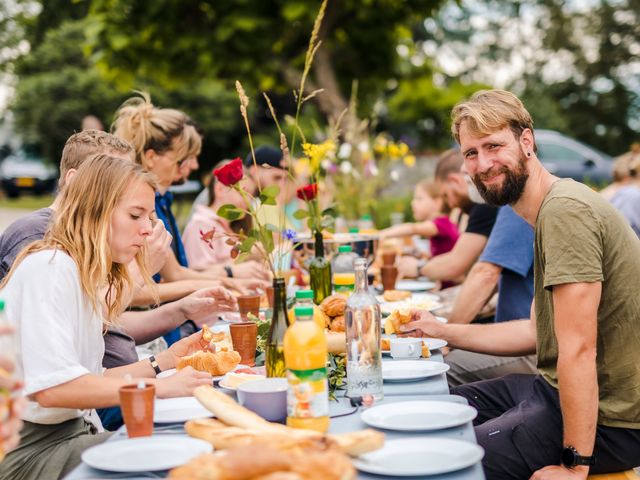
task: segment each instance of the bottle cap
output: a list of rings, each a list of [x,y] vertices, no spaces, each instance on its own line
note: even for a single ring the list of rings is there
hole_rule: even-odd
[[[307,289],[305,290],[299,290],[295,292],[295,298],[298,299],[313,299],[314,294],[313,290]]]
[[[359,228],[355,227],[351,227],[350,229],[349,227],[349,233],[355,233],[355,234],[359,233]]]
[[[294,313],[296,317],[300,317],[313,316],[314,314],[314,310],[312,306],[299,306],[294,308]]]
[[[0,299],[0,312],[4,310],[5,308],[5,301],[2,299]]]
[[[349,245],[342,245],[338,247],[338,252],[341,253],[352,252],[352,247]]]

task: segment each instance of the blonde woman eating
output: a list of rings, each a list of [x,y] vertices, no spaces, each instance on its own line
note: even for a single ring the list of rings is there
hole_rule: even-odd
[[[32,244],[19,255],[4,281],[0,293],[7,303],[7,317],[17,328],[21,354],[17,358],[24,374],[24,393],[29,401],[22,417],[25,425],[21,433],[21,444],[0,463],[0,480],[54,479],[62,477],[78,464],[83,450],[106,439],[86,417],[90,410],[118,405],[118,388],[132,381],[123,378],[129,374],[133,379],[156,376],[149,360],[106,370],[102,368],[104,349],[103,333],[106,326],[113,325],[126,306],[124,291],[132,286],[126,265],[134,258],[144,278],[150,279],[144,262],[145,240],[151,232],[154,207],[155,179],[139,166],[125,159],[100,155],[82,163],[74,179],[63,191],[51,227],[43,239]],[[167,379],[145,381],[155,383],[158,397],[190,395],[196,386],[211,383],[211,375],[188,368]],[[200,334],[195,334],[178,342],[156,357],[161,370],[174,367],[178,357],[191,354],[199,349]],[[233,300],[223,288],[215,299],[223,310]]]

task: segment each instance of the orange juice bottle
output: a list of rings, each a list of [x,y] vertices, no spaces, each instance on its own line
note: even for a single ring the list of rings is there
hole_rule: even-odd
[[[284,352],[287,369],[288,388],[287,397],[287,425],[296,428],[301,428],[315,430],[321,432],[327,432],[329,425],[328,387],[326,361],[327,363],[327,342],[323,329],[319,328],[313,320],[314,310],[309,306],[300,306],[295,308],[296,322],[288,328],[284,338]]]
[[[352,252],[352,247],[349,245],[341,245],[338,249],[338,253],[332,260],[333,286],[335,293],[341,294],[348,297],[353,293],[355,282],[355,275],[353,265],[354,259],[358,258],[358,255]]]
[[[288,319],[291,326],[295,321],[295,316],[294,309],[295,307],[308,306],[313,307],[314,311],[313,321],[323,330],[325,327],[325,316],[322,312],[319,307],[314,304],[314,291],[307,289],[305,290],[298,290],[295,294],[296,302],[294,308],[288,309]]]

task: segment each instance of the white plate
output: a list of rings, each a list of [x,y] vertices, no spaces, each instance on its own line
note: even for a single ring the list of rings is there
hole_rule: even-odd
[[[396,283],[396,290],[405,290],[415,292],[421,292],[429,290],[435,288],[436,284],[434,282],[426,280],[410,280],[407,279],[403,280],[398,280]]]
[[[163,436],[157,436],[136,438],[117,441],[108,441],[85,450],[82,454],[82,460],[88,465],[97,469],[115,472],[139,472],[167,470],[184,464],[193,458],[203,453],[211,452],[213,448],[208,442],[184,436],[169,435]]]
[[[179,423],[194,419],[211,417],[215,416],[208,410],[194,397],[175,397],[177,398],[159,399],[155,399],[154,410],[154,423]]]
[[[448,343],[446,340],[434,338],[424,338],[423,343],[428,347],[430,351],[438,350],[448,345]],[[382,355],[390,355],[390,350],[381,350]],[[387,336],[386,338],[391,338]],[[393,338],[395,338],[395,334],[394,336]],[[219,384],[222,385],[222,383]]]
[[[442,305],[439,301],[439,297],[435,295],[426,293],[418,293],[413,295],[409,298],[404,300],[392,302],[386,302],[382,296],[379,297],[381,313],[388,314],[395,310],[412,308],[425,309],[432,311],[442,307]]]
[[[157,375],[156,378],[163,378],[171,376],[175,374],[176,373],[176,369],[170,369],[165,371],[164,371]],[[231,371],[234,371],[243,368],[251,368],[248,366],[243,364],[239,364]],[[223,375],[219,376],[213,376],[212,378],[214,382],[220,380],[225,376]]]
[[[383,448],[363,455],[353,460],[354,466],[361,471],[376,474],[394,476],[404,476],[437,475],[461,470],[474,465],[484,457],[484,450],[477,444],[454,439],[425,437],[413,437],[386,441]]]
[[[439,375],[449,370],[450,366],[442,362],[436,362],[420,360],[397,360],[390,362],[384,362],[382,365],[382,376],[384,381],[395,382],[402,382],[419,380],[434,376]]]
[[[473,420],[477,415],[476,409],[467,405],[452,402],[423,400],[425,401],[412,401],[381,404],[364,411],[361,416],[363,422],[373,427],[390,430],[403,431],[424,431],[439,430],[463,425]],[[424,362],[428,363],[438,363],[436,362]]]

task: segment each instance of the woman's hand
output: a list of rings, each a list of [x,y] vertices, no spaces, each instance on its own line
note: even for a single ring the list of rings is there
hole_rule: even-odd
[[[156,395],[160,398],[169,398],[185,396],[192,396],[195,388],[202,385],[213,385],[212,375],[207,372],[198,371],[188,366],[168,377],[157,379],[155,383],[156,389]]]
[[[189,319],[195,322],[198,327],[215,317],[216,313],[220,312],[237,310],[237,300],[228,290],[222,287],[214,287],[200,290],[199,290],[179,300],[179,308],[185,319]]]

